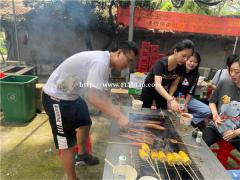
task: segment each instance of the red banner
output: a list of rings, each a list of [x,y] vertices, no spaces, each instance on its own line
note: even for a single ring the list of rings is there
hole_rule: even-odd
[[[193,33],[210,34],[230,36],[240,36],[240,18],[234,18],[220,17],[203,15],[195,14],[180,13],[172,12],[165,12],[157,10],[147,10],[143,9],[135,8],[134,27],[144,28],[149,29],[155,29],[169,31],[189,32]],[[117,18],[117,22],[123,24],[127,27],[129,25],[130,9],[126,8],[118,7]]]

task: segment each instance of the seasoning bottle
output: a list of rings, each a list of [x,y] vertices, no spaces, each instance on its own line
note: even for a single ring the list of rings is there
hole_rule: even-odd
[[[202,140],[202,132],[200,131],[197,132],[196,142],[199,146],[200,145]]]

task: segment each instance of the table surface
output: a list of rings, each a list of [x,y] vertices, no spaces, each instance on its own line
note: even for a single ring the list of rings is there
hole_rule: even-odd
[[[194,148],[189,146],[185,146],[187,150],[194,162],[197,166],[204,179],[209,179],[213,180],[214,179],[218,180],[223,179],[232,179],[231,177],[205,143],[206,142],[202,141],[200,147],[201,148]],[[136,147],[131,146],[127,144],[122,144],[108,143],[106,154],[106,159],[110,160],[113,165],[116,165],[118,162],[118,157],[123,154],[128,157],[132,157],[131,153],[136,152]],[[180,119],[171,113],[164,110],[163,113],[171,119],[173,123],[175,129],[180,137],[184,143],[187,143],[192,145],[197,146],[195,139],[191,135],[193,128],[189,126],[189,128],[183,132],[178,123]],[[123,139],[119,136],[120,131],[116,123],[112,123],[109,140],[109,142],[129,142]],[[112,167],[107,163],[105,162],[103,177],[104,180],[113,179]],[[151,115],[155,114],[159,115],[160,111],[158,110],[152,110],[147,108],[143,108],[139,113],[144,115],[151,114]],[[129,113],[135,112],[130,108],[132,107],[124,106],[120,110],[127,116],[129,116]]]

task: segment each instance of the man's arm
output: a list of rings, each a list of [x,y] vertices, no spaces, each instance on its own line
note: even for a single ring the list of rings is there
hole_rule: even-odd
[[[88,101],[97,108],[104,113],[109,116],[115,119],[119,125],[120,126],[124,126],[128,124],[128,119],[119,111],[115,108],[113,106],[110,101],[109,101],[107,96],[106,93],[103,92],[94,88],[89,88],[89,91],[87,97]]]

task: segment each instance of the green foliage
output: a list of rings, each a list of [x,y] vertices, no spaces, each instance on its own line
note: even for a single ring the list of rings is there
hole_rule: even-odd
[[[172,4],[172,3],[169,2],[165,2],[161,8],[162,11],[172,11],[174,8]]]
[[[0,50],[1,53],[5,55],[7,55],[7,48],[5,47],[1,47]]]
[[[185,0],[184,6],[181,8],[174,8],[170,0],[136,0],[135,5],[137,7],[148,9],[158,9],[164,11],[170,11],[187,13],[200,14],[210,15],[217,16],[222,15],[220,16],[231,15],[240,15],[240,1],[238,0],[224,0],[220,3],[214,6],[209,6],[199,3],[194,2],[194,0]],[[123,7],[128,7],[130,4],[130,0],[118,0],[118,4]],[[212,3],[215,0],[211,0]]]
[[[2,31],[1,33],[0,31],[0,52],[3,54],[7,54],[7,50],[5,42],[5,38]]]
[[[204,14],[209,15],[212,13],[207,9],[202,7],[202,9],[199,5],[192,1],[186,1],[183,7],[179,9],[179,12],[187,13],[200,14]]]

